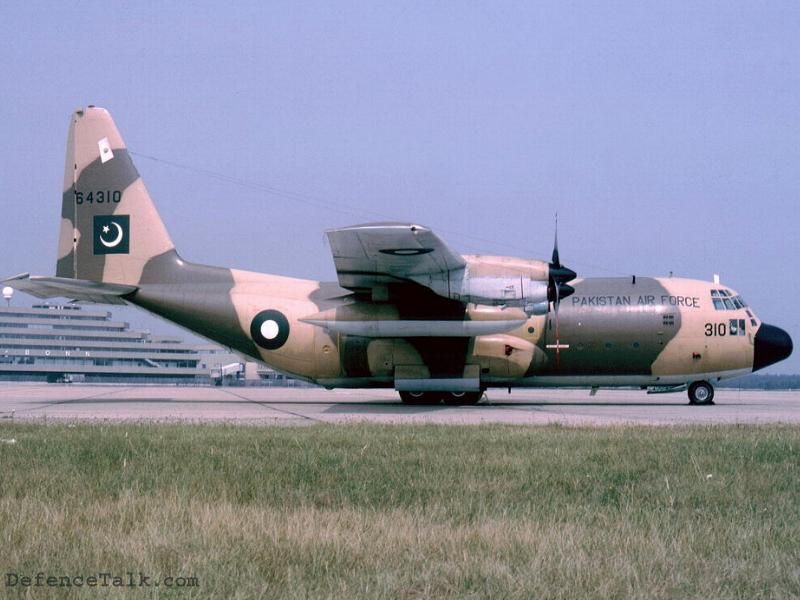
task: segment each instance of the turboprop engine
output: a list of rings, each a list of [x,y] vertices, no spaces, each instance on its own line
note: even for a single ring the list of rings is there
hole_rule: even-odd
[[[512,257],[497,256],[469,255],[464,257],[466,264],[463,268],[450,271],[447,278],[437,281],[428,278],[424,283],[439,295],[467,303],[494,306],[517,307],[522,308],[528,316],[545,314],[548,309],[548,292],[550,281],[548,263],[538,260],[530,260]]]

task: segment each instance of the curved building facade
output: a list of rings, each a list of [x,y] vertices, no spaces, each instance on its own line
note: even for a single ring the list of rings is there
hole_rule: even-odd
[[[245,363],[239,356],[212,344],[191,345],[174,336],[155,335],[145,331],[133,331],[127,322],[114,320],[110,312],[71,304],[39,304],[28,308],[0,307],[0,380],[32,380],[56,382],[126,382],[207,384],[242,379]]]

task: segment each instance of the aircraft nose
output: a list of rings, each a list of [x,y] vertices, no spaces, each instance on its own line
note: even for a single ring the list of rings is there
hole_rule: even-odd
[[[754,346],[753,372],[780,361],[791,355],[793,348],[792,340],[788,333],[782,329],[768,324],[762,323],[755,335]]]

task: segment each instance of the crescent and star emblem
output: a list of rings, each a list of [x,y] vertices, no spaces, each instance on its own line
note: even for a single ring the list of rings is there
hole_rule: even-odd
[[[103,237],[107,234],[110,233],[110,229],[109,225],[104,225],[102,228],[102,232],[99,237],[99,241],[107,248],[113,248],[117,246],[121,243],[124,234],[121,226],[116,222],[111,221],[110,225],[116,228],[116,236],[112,240],[108,241]]]
[[[93,220],[93,253],[96,255],[125,254],[130,254],[130,215],[112,214],[114,215],[94,215]]]

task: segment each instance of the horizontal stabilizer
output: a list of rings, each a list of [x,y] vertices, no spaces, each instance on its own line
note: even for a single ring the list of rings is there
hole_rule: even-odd
[[[332,332],[342,334],[376,338],[387,337],[397,338],[408,337],[471,337],[503,333],[510,331],[525,324],[526,320],[491,320],[479,321],[435,320],[366,320],[354,321],[310,319],[300,319],[306,323],[325,328]]]
[[[59,277],[30,276],[27,272],[19,275],[6,279],[2,283],[20,291],[30,294],[39,298],[63,297],[78,301],[106,304],[126,304],[124,297],[129,295],[139,289],[135,286],[109,283],[101,283],[92,281]]]

